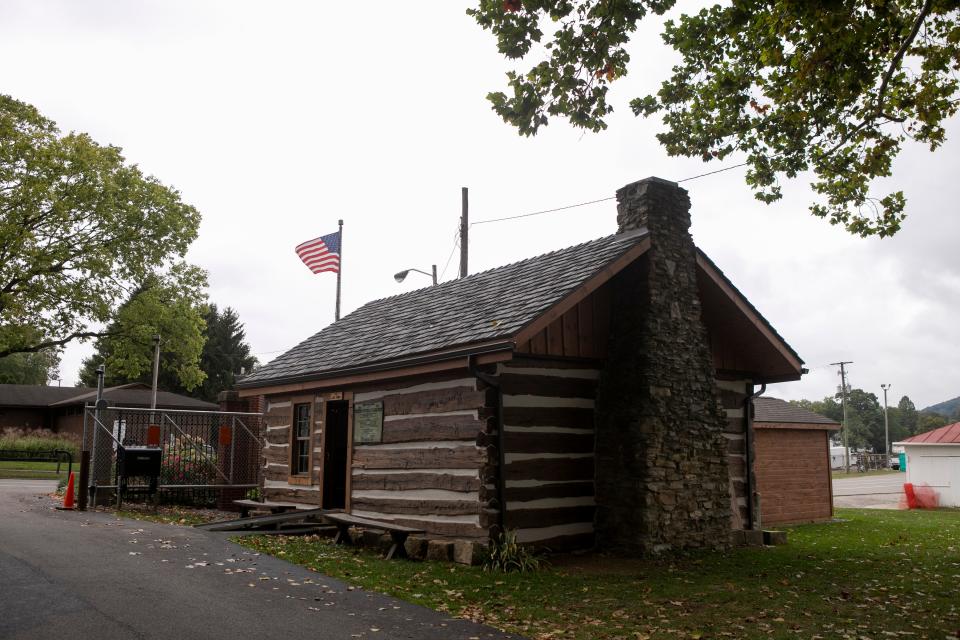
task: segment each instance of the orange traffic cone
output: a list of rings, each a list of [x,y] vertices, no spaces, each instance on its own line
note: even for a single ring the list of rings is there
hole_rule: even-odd
[[[61,509],[66,510],[71,510],[75,509],[75,503],[74,496],[75,492],[74,483],[74,472],[70,472],[68,481],[64,498],[64,502]]]

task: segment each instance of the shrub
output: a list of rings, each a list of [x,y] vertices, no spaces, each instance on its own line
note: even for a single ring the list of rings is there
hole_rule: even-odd
[[[189,436],[181,436],[164,443],[162,457],[160,483],[168,485],[200,485],[216,483],[216,455],[211,447],[200,438]]]
[[[491,543],[488,554],[483,566],[485,571],[515,572],[525,573],[539,570],[545,562],[537,557],[530,548],[518,543],[515,531],[508,531],[496,537]]]
[[[69,433],[56,433],[47,429],[28,430],[19,428],[6,428],[0,435],[0,449],[5,450],[21,451],[27,454],[35,454],[46,453],[55,449],[65,450],[70,452],[75,462],[79,460],[80,442],[80,437]]]

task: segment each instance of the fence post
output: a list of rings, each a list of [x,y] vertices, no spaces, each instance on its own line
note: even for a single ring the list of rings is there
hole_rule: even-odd
[[[89,467],[90,469],[90,451],[85,449],[81,451],[80,468],[80,481],[79,485],[81,488],[79,495],[78,508],[82,511],[86,510],[88,497]]]

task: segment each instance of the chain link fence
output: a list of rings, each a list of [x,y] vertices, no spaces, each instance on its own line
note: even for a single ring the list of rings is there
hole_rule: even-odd
[[[115,499],[118,489],[117,464],[117,448],[125,446],[155,446],[162,449],[159,487],[159,501],[200,506],[229,507],[232,500],[243,497],[248,490],[258,487],[261,449],[262,414],[234,412],[173,410],[154,410],[138,408],[112,407],[101,409],[86,407],[84,415],[84,449],[91,452],[88,489],[91,500],[96,504]],[[145,479],[139,483],[135,480],[128,483],[123,500],[135,498],[146,491],[148,484]]]

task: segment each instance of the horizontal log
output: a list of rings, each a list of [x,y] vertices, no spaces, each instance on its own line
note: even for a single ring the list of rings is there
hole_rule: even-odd
[[[489,534],[488,530],[476,525],[478,524],[415,519],[399,517],[379,518],[375,515],[369,515],[363,510],[358,509],[364,518],[380,519],[395,524],[425,530],[428,535],[456,538],[487,538]]]
[[[281,468],[273,467],[269,467],[263,471],[263,477],[268,480],[285,481],[289,478],[289,468],[285,466]]]
[[[579,378],[510,374],[509,370],[500,376],[503,393],[510,395],[531,395],[570,398],[594,398],[596,391],[596,380]]]
[[[320,492],[315,490],[311,491],[293,488],[286,488],[264,487],[263,492],[264,496],[267,501],[275,500],[284,501],[290,501],[317,506],[320,501]]]
[[[469,377],[469,373],[465,370],[441,371],[415,377],[392,381],[383,380],[379,380],[374,383],[367,383],[354,388],[354,393],[366,393],[373,392],[394,391],[400,394],[406,389],[419,385],[427,383],[432,383],[445,382]]]
[[[512,453],[592,453],[594,446],[594,437],[592,433],[580,434],[510,431],[506,433],[505,440],[506,451]]]
[[[288,444],[290,440],[290,433],[288,429],[283,430],[275,430],[269,431],[264,434],[264,440],[271,444]]]
[[[507,464],[505,468],[505,475],[508,480],[593,480],[594,474],[594,457],[583,457],[581,458],[545,458],[517,461]]]
[[[394,491],[424,489],[437,489],[459,491],[478,491],[481,485],[479,477],[437,473],[423,473],[411,472],[394,474],[361,473],[352,475],[351,485],[354,490],[389,490]]]
[[[592,408],[579,408],[557,407],[552,408],[530,407],[505,407],[503,411],[505,424],[514,427],[537,426],[548,426],[574,428],[585,428],[592,429],[594,425],[594,413]]]
[[[485,430],[485,422],[476,419],[468,415],[441,416],[426,416],[387,421],[383,423],[382,441],[386,443],[451,440],[474,440],[477,435]]]
[[[597,369],[597,363],[581,359],[576,360],[566,359],[541,358],[536,356],[526,355],[521,355],[503,365],[505,370],[513,368],[542,368],[565,369]]]
[[[524,545],[539,549],[544,549],[552,552],[563,551],[568,551],[593,548],[595,542],[594,533],[577,534],[567,535],[529,542]]]
[[[478,391],[468,387],[455,387],[457,388],[430,390],[406,394],[387,395],[383,398],[384,416],[433,413],[476,409],[485,405],[486,391]]]
[[[543,527],[584,522],[593,522],[595,507],[591,506],[577,506],[575,507],[565,507],[534,509],[508,509],[506,515],[506,527],[511,528],[526,528]]]
[[[512,487],[508,485],[505,490],[505,499],[509,502],[527,501],[548,498],[583,497],[594,495],[594,486],[592,481],[549,483],[533,487]]]
[[[412,449],[388,449],[358,446],[354,449],[353,464],[354,468],[377,469],[436,469],[443,468],[454,469],[477,468],[486,461],[487,452],[470,444],[456,447],[428,447]]]
[[[354,496],[351,501],[352,509],[391,514],[402,514],[423,516],[432,515],[473,515],[479,513],[480,505],[476,499],[458,500],[427,500],[359,497]]]
[[[290,449],[287,447],[276,448],[272,447],[262,449],[262,457],[268,462],[280,464],[289,464],[289,457]]]

